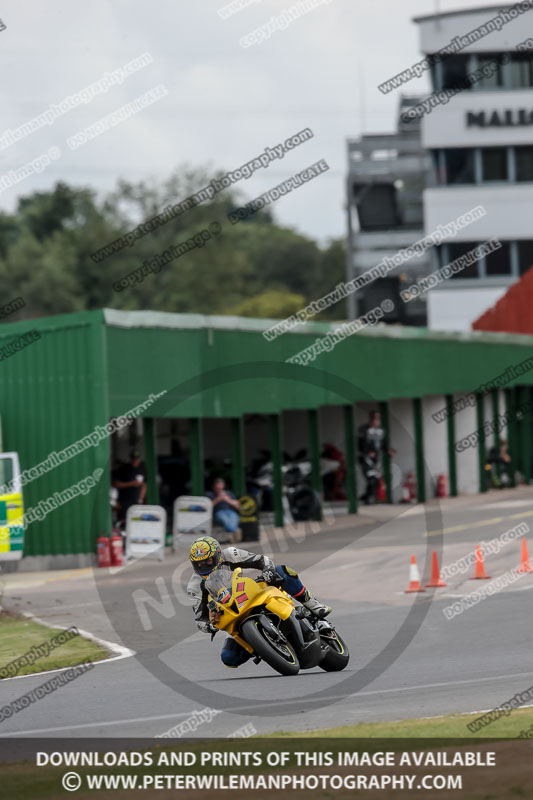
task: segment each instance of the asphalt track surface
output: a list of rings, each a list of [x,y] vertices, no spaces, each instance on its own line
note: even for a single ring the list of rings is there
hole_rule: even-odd
[[[311,591],[334,606],[334,622],[350,647],[351,663],[343,673],[329,674],[317,668],[289,678],[279,676],[268,667],[250,662],[237,670],[226,670],[219,660],[222,634],[211,643],[209,637],[196,632],[190,610],[170,596],[171,577],[181,562],[174,554],[161,563],[145,561],[114,575],[99,574],[96,589],[93,571],[7,576],[4,600],[8,608],[30,611],[50,623],[63,626],[76,625],[110,641],[119,642],[137,652],[135,656],[97,665],[93,670],[0,723],[0,737],[148,737],[160,735],[207,707],[224,710],[186,735],[224,737],[249,724],[259,733],[306,730],[362,722],[393,720],[490,709],[533,686],[531,611],[533,574],[525,576],[448,621],[442,609],[488,582],[468,580],[472,570],[448,580],[447,588],[406,595],[409,556],[415,553],[426,579],[429,573],[428,551],[442,541],[441,561],[445,566],[472,551],[477,542],[494,539],[523,521],[533,529],[533,496],[529,488],[516,490],[445,501],[440,512],[433,507],[428,519],[422,506],[394,510],[374,508],[354,525],[350,520],[291,543],[287,563],[299,569]],[[153,630],[144,630],[132,594],[143,588],[155,595],[156,580],[174,612],[167,617],[152,610]],[[520,543],[517,539],[486,559],[487,571],[494,579],[519,565]],[[0,682],[0,708],[45,682],[51,675],[35,675]],[[276,562],[285,564],[283,554],[276,553]],[[186,572],[178,572],[182,584]]]

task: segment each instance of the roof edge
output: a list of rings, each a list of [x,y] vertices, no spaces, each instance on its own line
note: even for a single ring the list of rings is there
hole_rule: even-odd
[[[426,21],[437,20],[441,18],[453,16],[459,16],[471,14],[479,12],[497,12],[503,9],[507,9],[513,7],[515,3],[505,3],[507,4],[493,5],[489,6],[471,7],[467,9],[460,9],[438,12],[431,14],[413,17],[412,21],[417,23]]]
[[[246,317],[216,315],[182,314],[169,312],[147,311],[121,311],[113,309],[103,309],[104,321],[107,326],[130,328],[159,327],[175,329],[201,329],[236,330],[262,333],[283,321],[279,319],[261,319]],[[421,327],[379,324],[362,329],[354,335],[394,339],[425,339],[429,341],[450,341],[489,342],[503,344],[517,344],[532,347],[533,336],[507,333],[475,331],[439,331]],[[347,321],[340,320],[332,322],[311,322],[299,323],[286,333],[291,335],[317,333],[325,335]]]
[[[122,328],[163,328],[177,330],[201,330],[240,331],[254,333],[262,333],[284,321],[279,319],[262,319],[246,317],[218,315],[184,314],[146,310],[128,311],[105,308],[60,315],[0,323],[0,338],[10,337],[34,329],[41,331],[67,330],[76,327],[99,325]],[[388,325],[381,323],[363,328],[353,335],[365,337],[410,340],[473,342],[500,344],[514,344],[533,347],[532,335],[472,330],[466,331],[441,331],[412,326]],[[312,321],[297,324],[285,333],[289,335],[313,334],[324,335],[346,324],[346,320],[324,322]]]

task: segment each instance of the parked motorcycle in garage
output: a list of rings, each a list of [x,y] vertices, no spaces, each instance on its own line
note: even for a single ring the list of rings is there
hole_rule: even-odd
[[[305,458],[306,450],[301,450],[292,457],[285,454],[285,462],[282,466],[283,496],[284,510],[288,519],[294,521],[305,521],[317,518],[321,508],[321,500],[319,494],[313,490],[310,480],[312,468],[310,460]],[[263,510],[271,510],[272,506],[269,502],[273,489],[273,466],[269,451],[263,451],[264,457],[249,474],[248,479],[249,491],[255,492],[259,498]],[[339,468],[339,462],[331,459],[320,458],[320,469],[321,477]]]

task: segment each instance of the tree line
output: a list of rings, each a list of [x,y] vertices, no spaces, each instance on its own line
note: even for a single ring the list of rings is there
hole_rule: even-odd
[[[5,303],[17,296],[24,298],[25,306],[10,316],[8,321],[105,307],[127,310],[145,309],[182,313],[224,314],[283,319],[329,291],[345,277],[345,248],[343,240],[332,240],[324,247],[291,228],[277,224],[271,210],[262,210],[234,226],[227,221],[227,215],[247,201],[240,192],[232,188],[170,221],[98,264],[90,254],[204,186],[210,178],[203,170],[185,168],[161,183],[119,181],[113,191],[100,199],[92,188],[76,187],[60,181],[52,190],[21,196],[14,213],[0,213],[0,296]],[[141,266],[144,261],[191,236],[215,220],[223,222],[222,233],[204,247],[197,248],[135,286],[119,293],[113,290],[113,282]],[[346,319],[344,300],[316,317],[320,319]]]

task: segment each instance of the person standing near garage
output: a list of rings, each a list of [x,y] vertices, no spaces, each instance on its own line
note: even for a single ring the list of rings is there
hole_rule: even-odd
[[[132,450],[130,453],[130,462],[121,466],[117,471],[113,486],[118,489],[118,519],[121,521],[126,519],[127,511],[132,505],[143,504],[145,500],[147,486],[145,469],[141,461],[139,450]]]
[[[366,483],[365,493],[359,499],[367,505],[375,502],[380,476],[380,456],[385,452],[392,456],[396,452],[390,448],[387,441],[385,431],[381,425],[381,416],[378,411],[372,410],[369,415],[369,423],[359,426],[358,433],[358,443],[359,461]]]

